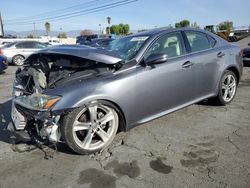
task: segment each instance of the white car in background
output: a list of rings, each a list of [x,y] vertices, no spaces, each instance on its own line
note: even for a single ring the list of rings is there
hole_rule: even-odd
[[[24,62],[26,58],[30,56],[31,54],[40,50],[48,47],[51,46],[51,45],[43,43],[36,41],[18,41],[20,42],[15,42],[8,44],[4,45],[0,50],[0,54],[4,55],[7,57],[7,61],[10,63],[12,63],[19,66],[23,65]]]

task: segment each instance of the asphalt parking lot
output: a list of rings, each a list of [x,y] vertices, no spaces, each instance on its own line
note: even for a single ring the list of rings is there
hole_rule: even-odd
[[[135,128],[126,133],[119,133],[111,146],[100,154],[88,156],[83,156],[73,153],[65,145],[60,145],[57,152],[52,148],[45,148],[45,152],[53,157],[48,160],[44,159],[44,151],[37,149],[27,152],[17,152],[8,132],[6,132],[6,126],[10,120],[11,88],[16,67],[10,66],[6,73],[0,75],[0,188],[23,187],[88,187],[92,188],[139,187],[235,187],[250,187],[250,67],[244,67],[244,75],[240,83],[235,100],[229,106],[214,106],[207,103],[196,104],[178,111]],[[250,42],[249,37],[237,43],[243,48]]]

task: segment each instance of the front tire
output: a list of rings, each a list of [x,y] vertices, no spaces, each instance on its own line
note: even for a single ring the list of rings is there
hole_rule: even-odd
[[[223,75],[220,81],[219,87],[219,91],[218,96],[214,99],[216,99],[217,104],[221,105],[225,105],[229,103],[234,99],[237,89],[237,85],[238,81],[236,76],[235,73],[229,70],[227,70]]]
[[[70,148],[77,153],[82,154],[89,154],[101,151],[109,145],[114,139],[118,129],[119,123],[119,118],[118,114],[112,104],[105,102],[95,101],[83,107],[74,110],[63,118],[63,123],[61,131],[62,131],[62,135],[65,141]]]

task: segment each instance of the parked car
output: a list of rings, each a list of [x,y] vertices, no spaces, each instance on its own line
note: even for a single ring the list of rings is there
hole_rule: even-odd
[[[126,131],[133,127],[203,100],[213,97],[219,105],[226,105],[234,99],[243,68],[241,55],[239,47],[234,46],[217,36],[206,31],[186,28],[178,29],[171,29],[159,28],[118,39],[112,42],[108,50],[92,48],[78,45],[74,46],[59,46],[39,51],[28,58],[24,67],[16,72],[16,79],[14,83],[12,114],[13,125],[9,124],[8,129],[13,131],[18,135],[26,140],[36,137],[41,140],[46,139],[55,142],[63,141],[74,151],[81,154],[93,153],[102,150],[112,142],[118,130]]]
[[[99,38],[97,39],[93,39],[85,42],[84,45],[86,45],[98,48],[107,48],[109,45],[114,39],[108,38]]]
[[[12,63],[19,66],[22,65],[23,65],[25,59],[33,53],[41,49],[49,47],[48,46],[47,44],[35,41],[22,41],[20,42],[12,42],[14,43],[7,44],[0,49],[0,54],[2,54],[6,56],[9,63]]]
[[[5,56],[1,55],[0,56],[0,74],[3,70],[7,69],[8,65],[7,58]]]
[[[112,36],[103,35],[93,34],[91,35],[77,36],[76,39],[76,44],[85,45],[91,41],[97,39],[106,39],[111,37]]]
[[[250,43],[249,43],[247,48],[245,48],[242,50],[243,62],[245,63],[249,63],[250,61]]]
[[[3,42],[1,43],[0,44],[0,48],[1,48],[6,45],[12,43],[10,42]]]

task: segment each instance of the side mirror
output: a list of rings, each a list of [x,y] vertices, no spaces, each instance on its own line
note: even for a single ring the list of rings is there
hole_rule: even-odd
[[[145,64],[148,65],[160,64],[166,62],[168,59],[168,55],[166,54],[152,54],[144,60]]]
[[[248,46],[250,46],[250,43],[248,43]]]

